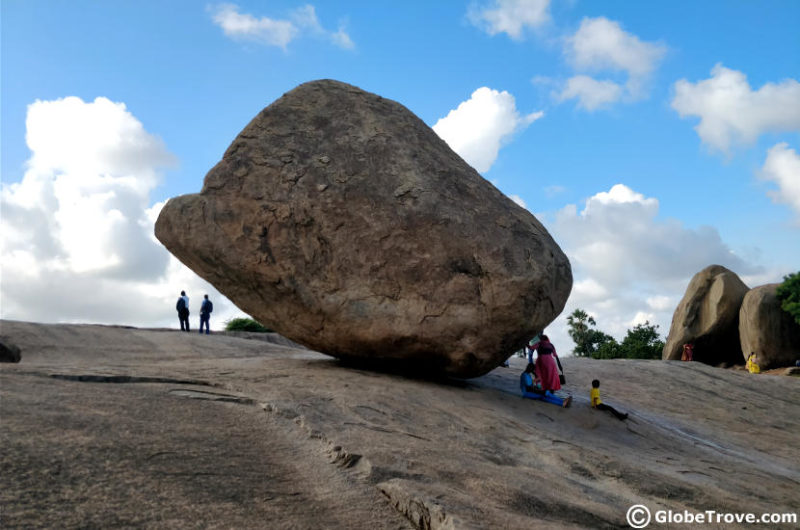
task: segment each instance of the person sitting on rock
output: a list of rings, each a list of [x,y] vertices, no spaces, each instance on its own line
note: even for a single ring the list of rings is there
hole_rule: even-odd
[[[523,397],[531,399],[539,399],[547,402],[565,407],[568,407],[571,403],[572,397],[568,396],[564,398],[557,396],[542,387],[541,381],[535,372],[535,363],[529,363],[520,377],[520,384]]]
[[[599,380],[595,379],[592,382],[592,388],[590,392],[590,396],[591,406],[596,409],[608,411],[615,415],[619,420],[624,420],[628,418],[628,413],[621,413],[611,406],[604,404],[600,398],[599,386],[600,384]]]
[[[746,367],[749,373],[756,374],[760,374],[760,368],[757,362],[756,356],[754,352],[751,352],[747,359],[746,363]]]

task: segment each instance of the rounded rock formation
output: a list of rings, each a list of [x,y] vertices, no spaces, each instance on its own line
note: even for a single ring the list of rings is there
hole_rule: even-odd
[[[748,288],[735,273],[720,265],[711,265],[696,274],[691,280],[681,301],[674,312],[669,334],[662,353],[662,360],[680,360],[683,346],[686,342],[694,344],[694,360],[714,365],[720,363],[740,363],[742,355],[738,332],[740,307]]]
[[[182,262],[212,284],[245,312],[293,341],[338,358],[378,360],[427,373],[440,372],[462,377],[478,376],[494,368],[560,314],[572,287],[570,262],[539,221],[501,193],[458,156],[427,125],[400,104],[340,82],[325,80],[302,84],[266,108],[239,134],[216,166],[207,174],[201,193],[170,199],[159,214],[155,229],[157,238]]]
[[[762,370],[794,365],[800,357],[800,327],[791,315],[782,309],[776,294],[777,287],[781,284],[776,283],[755,287],[745,295],[740,309],[739,328],[742,352],[745,359],[753,351],[756,355],[757,363]]]

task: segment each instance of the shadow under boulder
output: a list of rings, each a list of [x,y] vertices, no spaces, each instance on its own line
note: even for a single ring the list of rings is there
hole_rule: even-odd
[[[0,362],[13,363],[17,363],[21,361],[21,351],[19,347],[11,343],[4,337],[0,337]]]

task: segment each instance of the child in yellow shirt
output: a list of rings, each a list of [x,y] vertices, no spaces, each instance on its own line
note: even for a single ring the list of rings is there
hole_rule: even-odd
[[[608,405],[603,404],[600,398],[599,384],[599,380],[595,379],[592,382],[592,388],[590,392],[590,396],[591,406],[599,410],[605,410],[610,412],[616,416],[618,420],[624,420],[628,418],[628,413],[621,413],[612,407]]]

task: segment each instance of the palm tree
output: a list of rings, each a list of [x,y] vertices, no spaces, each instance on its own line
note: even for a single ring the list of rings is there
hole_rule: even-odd
[[[590,327],[596,325],[594,318],[578,307],[567,318],[569,329],[568,333],[575,343],[576,347],[573,351],[574,354],[580,356],[590,356],[594,349],[592,342],[595,334]]]

